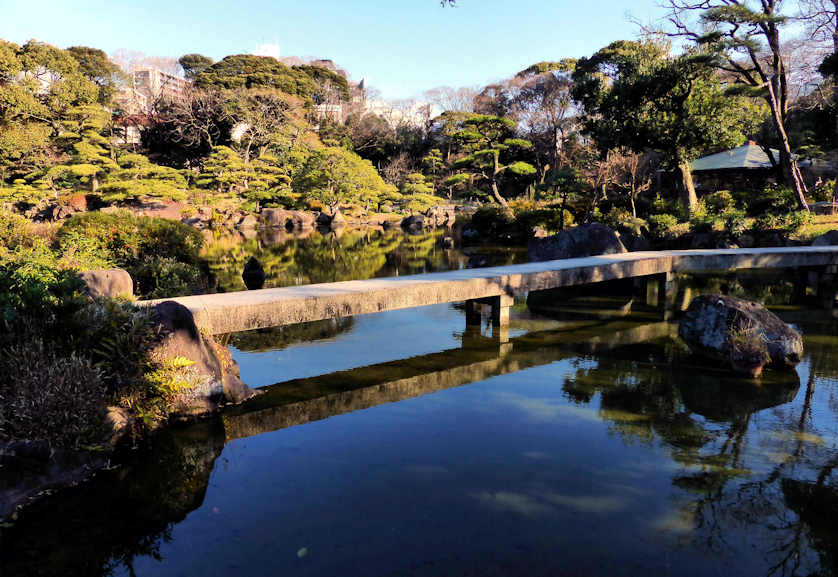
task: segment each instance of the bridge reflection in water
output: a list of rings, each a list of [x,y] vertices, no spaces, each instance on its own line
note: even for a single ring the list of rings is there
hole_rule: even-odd
[[[464,334],[461,348],[319,376],[283,382],[263,389],[264,395],[224,412],[221,418],[182,429],[166,430],[155,440],[153,450],[118,470],[105,473],[74,492],[38,502],[4,537],[1,560],[11,574],[50,574],[58,566],[67,574],[106,575],[115,565],[132,566],[136,557],[159,556],[160,543],[171,537],[172,526],[203,505],[211,475],[227,443],[335,416],[433,393],[569,359],[595,358],[600,366],[589,371],[602,373],[610,388],[601,388],[601,418],[626,426],[625,415],[636,414],[664,435],[671,434],[673,420],[689,413],[702,414],[707,421],[745,422],[754,412],[790,401],[801,386],[796,373],[786,373],[774,384],[769,373],[758,395],[732,395],[722,372],[714,372],[681,355],[670,355],[664,350],[672,345],[675,325],[653,319],[649,323],[632,316],[617,318],[593,318],[561,324],[554,330],[534,331],[508,340],[488,338],[473,330]],[[643,381],[652,374],[660,384],[647,404],[642,390],[628,392],[611,380],[612,372],[622,382]],[[581,399],[591,395],[584,377],[577,375],[573,382],[555,383],[562,394]],[[706,382],[682,382],[682,374],[706,374]],[[672,446],[683,446],[682,440],[673,440]],[[642,363],[655,364],[653,373]],[[697,420],[692,427],[706,426]]]

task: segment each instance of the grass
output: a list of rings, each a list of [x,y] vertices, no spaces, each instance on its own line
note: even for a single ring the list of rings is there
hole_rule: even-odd
[[[838,229],[838,214],[834,215],[818,215],[814,216],[812,222],[803,227],[791,237],[794,240],[805,242],[810,242],[819,236],[831,230]]]

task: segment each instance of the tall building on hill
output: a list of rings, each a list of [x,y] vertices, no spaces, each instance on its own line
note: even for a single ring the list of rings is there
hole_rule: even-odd
[[[150,104],[159,99],[168,99],[175,100],[183,97],[191,84],[187,80],[156,69],[148,68],[134,71],[132,75],[133,85],[134,89],[144,94]]]

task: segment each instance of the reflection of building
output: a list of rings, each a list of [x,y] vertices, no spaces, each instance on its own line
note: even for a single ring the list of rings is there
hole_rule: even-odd
[[[133,87],[136,90],[144,94],[150,103],[160,99],[176,100],[184,96],[190,84],[187,80],[156,69],[149,68],[134,71],[132,75]]]

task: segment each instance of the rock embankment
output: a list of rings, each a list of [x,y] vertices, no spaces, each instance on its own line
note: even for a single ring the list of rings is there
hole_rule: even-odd
[[[679,325],[679,335],[694,353],[724,363],[736,372],[757,377],[766,366],[777,368],[793,368],[800,362],[803,352],[803,345],[801,335],[778,317],[760,304],[729,296],[714,294],[699,296],[692,301]]]

